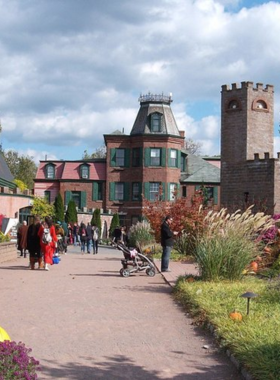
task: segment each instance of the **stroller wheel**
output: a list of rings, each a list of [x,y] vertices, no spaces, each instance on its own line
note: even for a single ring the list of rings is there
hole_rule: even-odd
[[[123,275],[123,268],[121,268],[119,272],[122,277]]]
[[[125,277],[129,277],[130,276],[130,272],[129,269],[122,269],[122,276]]]
[[[155,274],[155,269],[153,268],[149,268],[146,270],[146,274],[151,277],[154,277],[156,273]]]

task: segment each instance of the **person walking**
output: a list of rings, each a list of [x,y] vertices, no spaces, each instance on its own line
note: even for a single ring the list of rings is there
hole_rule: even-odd
[[[87,238],[87,253],[89,253],[90,255],[92,241],[93,237],[93,233],[91,224],[89,223],[88,223],[86,228]]]
[[[17,236],[17,243],[18,249],[20,252],[20,256],[24,256],[24,258],[26,258],[27,240],[27,231],[28,229],[27,222],[24,220],[22,224],[18,229]]]
[[[81,251],[83,255],[85,252],[85,247],[87,240],[87,232],[85,224],[82,221],[79,229],[80,240],[81,244]]]
[[[94,224],[93,223],[92,229],[92,233],[93,233],[92,237],[93,249],[93,254],[97,254],[98,252],[98,248],[99,232],[99,228]]]
[[[161,243],[163,251],[162,250],[161,265],[161,272],[170,272],[169,266],[169,262],[172,248],[174,244],[174,237],[179,233],[177,232],[173,232],[170,227],[172,223],[173,219],[170,215],[167,215],[164,220],[164,221],[161,226]]]
[[[38,236],[38,232],[39,232],[41,225],[39,216],[35,216],[33,224],[32,224],[28,227],[27,234],[27,248],[29,252],[30,256],[30,269],[33,270],[35,269],[35,263],[38,262],[38,269],[42,269],[42,255],[40,241],[40,237]]]
[[[39,230],[38,235],[40,239],[40,243],[42,251],[44,258],[45,266],[45,270],[49,271],[50,267],[48,266],[53,264],[53,256],[56,249],[57,243],[57,237],[55,232],[55,228],[53,224],[52,220],[50,217],[46,217],[44,222],[41,226]]]

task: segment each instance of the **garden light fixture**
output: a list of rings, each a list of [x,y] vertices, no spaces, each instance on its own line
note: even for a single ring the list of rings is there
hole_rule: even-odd
[[[249,309],[250,299],[253,298],[257,297],[259,295],[252,292],[247,292],[243,294],[242,293],[241,297],[246,298],[247,298],[247,315],[249,315]]]

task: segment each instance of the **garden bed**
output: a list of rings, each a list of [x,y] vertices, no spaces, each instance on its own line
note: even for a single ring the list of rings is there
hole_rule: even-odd
[[[208,282],[197,279],[191,281],[184,277],[179,279],[174,290],[175,296],[193,316],[197,324],[205,326],[212,325],[220,344],[225,350],[229,349],[242,366],[257,380],[279,380],[280,368],[279,354],[280,350],[280,278],[270,281],[248,276],[240,281],[232,282],[228,281],[214,282]],[[240,296],[249,290],[259,295],[250,301],[249,315],[247,315],[247,300]],[[242,314],[242,321],[232,320],[228,315],[235,310]]]

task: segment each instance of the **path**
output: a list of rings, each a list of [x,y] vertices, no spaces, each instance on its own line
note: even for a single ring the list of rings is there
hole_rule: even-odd
[[[123,278],[119,275],[121,252],[113,248],[100,248],[98,255],[80,254],[79,249],[72,247],[59,265],[53,265],[49,272],[38,270],[32,271],[27,269],[27,259],[19,258],[15,261],[0,265],[0,325],[5,328],[13,340],[24,342],[27,347],[31,347],[33,356],[41,362],[42,369],[38,379],[73,379],[77,380],[94,379],[160,379],[191,380],[234,380],[241,379],[236,369],[224,354],[218,353],[211,338],[192,325],[192,321],[173,300],[170,287],[159,273],[152,278],[143,273],[132,275],[128,278]],[[204,349],[203,345],[209,345],[210,349]]]

